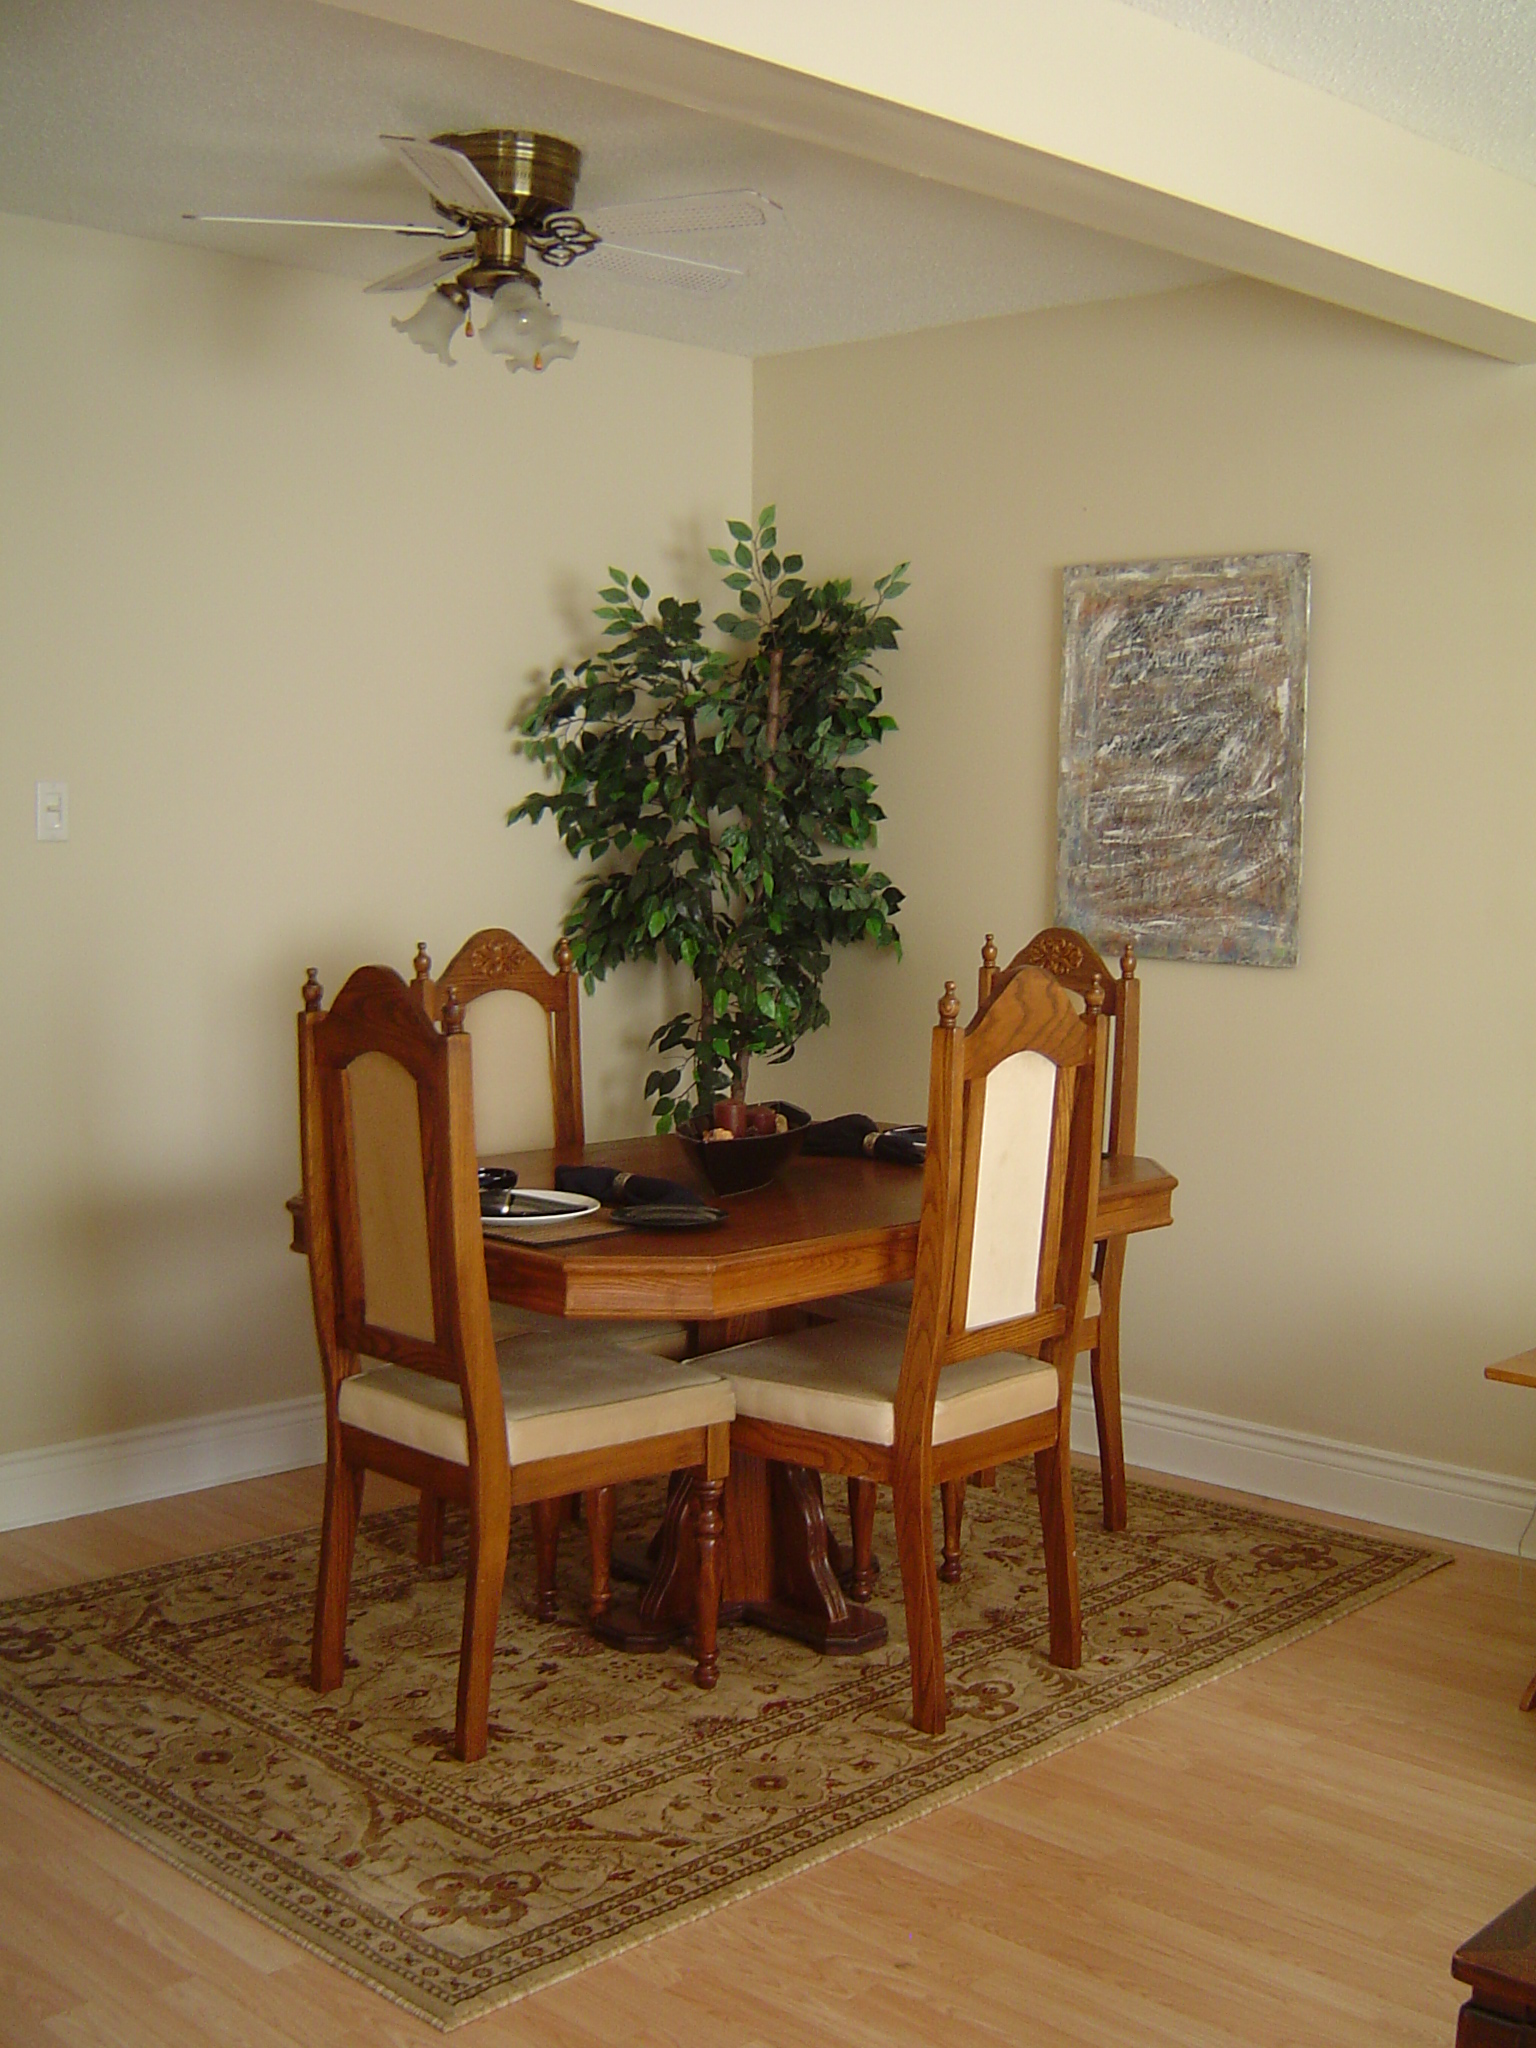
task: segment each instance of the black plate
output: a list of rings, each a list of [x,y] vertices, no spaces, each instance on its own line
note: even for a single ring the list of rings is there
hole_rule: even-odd
[[[479,1167],[478,1172],[478,1180],[482,1193],[506,1191],[516,1187],[518,1178],[516,1171],[511,1169],[491,1167]]]
[[[614,1221],[641,1230],[685,1230],[711,1227],[727,1220],[727,1211],[704,1204],[666,1203],[647,1203],[616,1207],[610,1213]]]

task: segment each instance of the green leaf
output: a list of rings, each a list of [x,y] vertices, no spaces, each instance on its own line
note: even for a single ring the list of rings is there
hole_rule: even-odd
[[[724,566],[729,563],[730,558],[726,550],[712,545],[708,551],[710,560],[719,565]]]
[[[761,510],[758,516],[758,524],[759,532],[772,527],[776,518],[776,509],[775,505],[769,505]]]
[[[635,594],[643,600],[649,599],[650,593],[649,586],[637,574],[632,580],[631,586]]]
[[[803,567],[803,557],[798,554],[787,554],[783,561],[783,567],[786,574],[795,576]]]
[[[734,550],[734,558],[737,566],[741,569],[750,571],[753,565],[753,557],[751,549],[745,542],[740,542]]]
[[[745,523],[737,520],[729,520],[727,524],[728,530],[732,537],[740,543],[750,543],[753,537],[752,528]]]

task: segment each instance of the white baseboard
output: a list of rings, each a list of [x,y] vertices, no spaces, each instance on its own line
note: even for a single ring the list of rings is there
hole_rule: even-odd
[[[1536,1483],[1131,1397],[1122,1398],[1122,1415],[1126,1464],[1323,1510],[1439,1539],[1517,1555],[1536,1508]],[[1075,1450],[1094,1451],[1096,1438],[1091,1390],[1084,1372],[1074,1389],[1072,1439]]]
[[[319,1394],[0,1456],[0,1530],[30,1526],[323,1462],[325,1451],[324,1409]]]
[[[1536,1483],[1129,1397],[1122,1402],[1127,1464],[1390,1526],[1433,1538],[1515,1554],[1536,1509]],[[29,1526],[319,1463],[324,1457],[323,1403],[314,1396],[0,1456],[0,1530]],[[1074,1446],[1088,1452],[1096,1445],[1092,1400],[1085,1374],[1075,1390],[1072,1428]]]

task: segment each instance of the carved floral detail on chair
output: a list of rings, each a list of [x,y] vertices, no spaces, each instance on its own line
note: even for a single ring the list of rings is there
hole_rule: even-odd
[[[486,932],[477,935],[462,949],[442,978],[446,980],[455,974],[463,978],[494,980],[533,972],[542,976],[548,973],[536,956],[513,935],[506,932]]]
[[[1015,964],[1041,967],[1062,981],[1070,983],[1080,979],[1090,979],[1095,972],[1108,979],[1102,961],[1076,934],[1059,929],[1042,932],[1023,950]]]

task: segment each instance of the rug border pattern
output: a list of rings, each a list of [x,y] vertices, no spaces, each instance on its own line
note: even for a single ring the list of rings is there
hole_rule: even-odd
[[[281,1852],[244,1846],[227,1826],[130,1776],[126,1769],[77,1743],[8,1690],[0,1689],[0,1757],[281,1935],[439,2030],[450,2030],[879,1837],[1303,1639],[1454,1561],[1446,1551],[1361,1530],[1344,1532],[1372,1546],[1345,1575],[1347,1591],[1253,1642],[1228,1648],[1229,1630],[1219,1630],[1203,1644],[1195,1666],[1148,1688],[1143,1670],[1131,1666],[1097,1683],[1104,1705],[1081,1722],[1034,1740],[1020,1754],[1018,1720],[971,1738],[972,1767],[947,1778],[941,1737],[900,1781],[907,1790],[898,1799],[891,1780],[852,1790],[832,1808],[819,1806],[775,1827],[772,1860],[699,1893],[699,1858],[645,1891],[653,1902],[646,1911],[616,1900],[624,1925],[571,1947],[569,1930],[556,1922],[544,1938],[565,1951],[459,1997],[435,1992],[424,1978],[464,1984],[504,1968],[499,1945],[454,1970],[442,1964],[436,1951],[418,1952],[410,1977],[391,1958],[416,1949],[406,1931],[354,1899],[284,1865]],[[187,1558],[0,1601],[0,1615],[19,1619],[102,1584],[121,1594],[153,1589],[186,1569]],[[1199,1503],[1217,1524],[1268,1524],[1290,1536],[1311,1525],[1256,1509],[1140,1484],[1136,1493]],[[291,1553],[297,1530],[208,1554],[252,1558]],[[333,1918],[339,1939],[362,1940],[366,1960],[324,1940],[324,1923]],[[197,1844],[218,1838],[225,1843],[225,1860],[213,1864]],[[370,1521],[413,1517],[414,1510],[396,1508]],[[893,1672],[904,1701],[908,1686],[904,1664]],[[1317,1591],[1301,1588],[1288,1604],[1305,1605]],[[849,1821],[862,1798],[879,1809]],[[878,1689],[890,1690],[892,1674],[882,1673]]]

